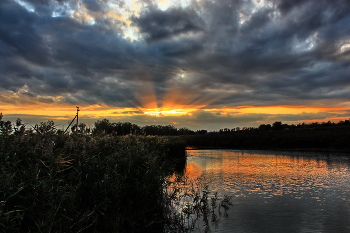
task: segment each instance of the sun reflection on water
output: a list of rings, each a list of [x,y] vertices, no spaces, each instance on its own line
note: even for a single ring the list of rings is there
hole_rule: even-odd
[[[295,198],[302,198],[305,193],[311,193],[320,201],[317,195],[321,189],[328,188],[335,185],[334,180],[343,181],[350,177],[348,164],[340,164],[332,165],[329,161],[320,159],[301,157],[293,157],[281,155],[274,155],[263,153],[246,153],[239,151],[200,151],[190,150],[188,152],[189,158],[185,173],[192,181],[201,176],[205,176],[214,188],[240,196],[245,196],[251,194],[259,194],[266,198],[288,194],[295,196]],[[350,192],[350,186],[348,183],[347,188]]]
[[[286,228],[290,232],[349,232],[350,226],[349,220],[350,216],[350,156],[334,156],[316,153],[249,151],[227,150],[187,150],[188,158],[185,173],[189,180],[197,181],[199,177],[208,184],[212,193],[218,192],[219,196],[232,195],[233,206],[228,213],[228,219],[221,222],[216,232],[238,232],[242,233],[261,232],[286,232]]]

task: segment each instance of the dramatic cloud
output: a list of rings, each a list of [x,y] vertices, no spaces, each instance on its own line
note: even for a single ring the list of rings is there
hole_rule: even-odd
[[[72,106],[78,105],[88,108],[99,106],[110,109],[109,113],[97,111],[93,119],[105,117],[123,121],[128,120],[142,124],[178,122],[181,126],[209,128],[239,125],[256,125],[265,121],[286,119],[294,122],[310,120],[335,119],[347,116],[350,106],[350,5],[348,1],[308,0],[298,1],[294,0],[254,1],[205,0],[181,1],[134,1],[90,0],[70,1],[2,0],[0,6],[0,105],[4,114],[17,114],[20,108],[31,106]],[[290,112],[270,113],[263,108],[277,106],[305,108],[305,114]],[[239,109],[255,107],[263,111],[247,114]],[[324,109],[314,112],[307,109],[316,107]],[[32,114],[22,112],[32,118]],[[38,113],[38,120],[43,115]],[[334,110],[323,110],[330,107]],[[47,116],[58,116],[53,113]]]

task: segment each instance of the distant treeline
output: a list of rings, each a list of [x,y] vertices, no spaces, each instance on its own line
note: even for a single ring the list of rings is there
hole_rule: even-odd
[[[172,125],[165,125],[167,126],[159,125],[147,125],[142,127],[132,123],[128,122],[121,122],[113,123],[106,119],[102,119],[104,120],[99,120],[95,123],[95,127],[92,131],[93,134],[99,134],[103,133],[107,134],[126,135],[130,134],[143,135],[154,135],[152,136],[159,135],[161,136],[166,135],[185,135],[206,134],[208,130],[200,130],[194,131],[187,128],[177,128]]]
[[[258,127],[241,127],[243,128],[238,127],[230,129],[228,128],[221,129],[220,128],[219,133],[233,133],[239,131],[259,131],[280,130],[285,130],[306,129],[314,129],[318,128],[321,129],[337,127],[349,126],[350,124],[350,120],[346,120],[344,121],[340,121],[336,123],[330,121],[326,122],[315,122],[307,124],[308,123],[290,124],[284,124],[280,121],[277,121],[272,124],[262,124]]]
[[[132,123],[128,122],[120,122],[114,123],[106,119],[96,121],[93,128],[89,128],[85,123],[80,123],[77,128],[76,124],[69,128],[68,133],[74,132],[75,133],[97,135],[104,134],[120,136],[130,135],[160,136],[183,135],[187,135],[206,134],[208,130],[200,130],[194,131],[187,128],[177,128],[172,125],[147,125],[142,127]],[[57,128],[53,121],[41,122],[30,127],[22,122],[22,120],[18,118],[14,124],[10,121],[2,121],[3,116],[0,112],[0,134],[12,134],[36,133],[41,134],[53,131],[58,134],[62,134],[66,133],[66,130],[57,129]]]
[[[277,121],[271,124],[262,124],[258,127],[236,127],[231,129],[227,128],[221,129],[217,131],[209,132],[206,130],[199,130],[195,131],[185,128],[178,129],[171,125],[164,126],[160,125],[150,125],[142,127],[129,123],[112,123],[105,119],[101,121],[96,122],[91,134],[110,134],[123,135],[130,134],[153,135],[176,135],[181,136],[189,147],[210,148],[256,149],[272,149],[329,150],[335,150],[350,151],[350,120],[340,121],[338,123],[330,122],[320,122],[293,124],[285,124],[280,121]]]
[[[216,148],[221,147],[239,149],[309,149],[313,148],[320,149],[343,150],[350,151],[350,120],[339,121],[338,123],[330,122],[321,122],[290,124],[285,124],[280,121],[277,121],[271,124],[262,124],[258,127],[239,127],[219,129],[218,131],[209,132],[206,130],[198,130],[194,131],[187,128],[177,128],[172,125],[147,125],[142,127],[128,122],[121,122],[113,123],[106,119],[96,121],[92,129],[87,127],[84,123],[80,123],[78,128],[75,124],[71,127],[69,132],[91,135],[114,135],[118,136],[129,135],[176,136],[182,136],[188,146],[199,147],[211,147]],[[0,134],[12,134],[37,133],[41,134],[53,130],[58,134],[64,134],[64,130],[57,130],[54,125],[53,121],[42,122],[28,129],[19,118],[13,125],[10,121],[2,121],[2,115],[0,115]]]
[[[280,121],[277,121],[272,124],[262,124],[257,127],[241,127],[225,128],[209,132],[205,129],[199,130],[192,130],[185,127],[177,128],[172,125],[151,125],[141,126],[128,122],[110,122],[107,118],[94,123],[94,128],[88,128],[85,123],[80,123],[78,127],[74,125],[70,128],[70,132],[79,132],[85,134],[110,134],[123,136],[131,134],[136,135],[150,135],[154,136],[159,135],[161,136],[166,135],[193,135],[216,134],[227,134],[245,131],[267,131],[290,130],[321,129],[319,130],[341,128],[350,126],[350,120],[339,121],[338,123],[330,122],[320,122],[292,124],[285,124]],[[31,127],[28,127],[22,123],[22,120],[18,118],[15,123],[8,121],[2,121],[3,116],[0,112],[0,133],[5,134],[19,134],[30,131],[35,131],[38,133],[56,129],[56,127],[53,121],[41,122]],[[65,132],[64,130],[57,129],[57,133],[61,134]]]
[[[349,121],[342,121],[336,124],[328,122],[329,123],[317,123],[293,125],[288,125],[280,123],[274,123],[271,127],[261,126],[258,128],[247,128],[246,130],[232,131],[223,129],[218,132],[199,136],[200,135],[183,136],[188,146],[203,148],[221,148],[244,149],[256,149],[291,150],[304,150],[327,151],[350,151],[350,126]]]
[[[340,121],[338,123],[330,122],[331,121],[321,123],[317,122],[309,123],[289,124],[285,124],[280,121],[277,121],[272,124],[262,124],[258,127],[239,127],[219,129],[218,131],[214,131],[210,132],[204,129],[195,131],[184,127],[178,128],[172,125],[153,125],[139,126],[135,124],[128,122],[121,122],[113,123],[106,119],[96,121],[93,129],[87,129],[93,134],[104,134],[127,135],[131,134],[142,135],[194,135],[217,134],[224,134],[235,133],[244,131],[264,131],[294,130],[317,129],[327,129],[340,128],[350,126],[350,120]],[[83,123],[79,125],[79,130],[83,130],[87,128]],[[72,130],[75,130],[75,126],[73,126]]]
[[[195,131],[184,127],[178,128],[172,125],[147,125],[142,127],[132,123],[128,122],[121,122],[113,123],[106,119],[102,119],[104,120],[99,120],[95,123],[95,127],[91,130],[92,134],[99,134],[103,133],[107,134],[126,135],[130,134],[145,135],[194,135],[215,134],[219,133],[222,134],[233,133],[245,131],[267,131],[290,130],[317,129],[328,129],[336,127],[337,128],[341,127],[350,126],[350,120],[341,121],[337,123],[331,122],[330,121],[321,123],[317,122],[309,123],[290,124],[284,124],[280,121],[277,121],[272,124],[262,124],[258,127],[239,127],[219,129],[218,131],[214,131],[210,132],[204,129]],[[83,124],[79,128],[84,129],[87,127]]]
[[[110,122],[107,118],[94,123],[94,128],[88,128],[85,123],[81,123],[78,125],[73,125],[70,129],[71,132],[78,132],[86,134],[112,134],[121,136],[130,134],[137,135],[150,135],[154,136],[159,135],[161,136],[166,135],[203,135],[208,133],[211,134],[227,134],[245,131],[267,131],[290,130],[321,129],[332,129],[350,126],[350,120],[339,121],[338,124],[330,121],[326,122],[301,123],[297,124],[285,124],[280,121],[277,121],[272,124],[262,124],[257,127],[242,127],[225,128],[209,132],[205,129],[199,130],[192,130],[185,127],[177,128],[172,125],[151,125],[141,126],[128,122]],[[14,124],[10,121],[3,121],[3,116],[0,112],[0,134],[20,134],[26,131],[35,131],[38,133],[56,129],[55,125],[53,121],[43,122],[36,124],[30,128],[26,127],[26,125],[22,123],[22,120],[18,118]],[[58,129],[56,133],[60,134],[66,131]]]

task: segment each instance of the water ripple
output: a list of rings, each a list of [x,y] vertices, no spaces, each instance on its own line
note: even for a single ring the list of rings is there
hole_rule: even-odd
[[[199,176],[204,177],[209,184],[212,191],[218,192],[222,195],[227,194],[233,195],[234,208],[230,211],[228,220],[220,224],[216,232],[283,232],[288,226],[289,232],[350,232],[350,178],[350,167],[349,158],[341,155],[334,156],[327,154],[257,151],[219,150],[190,150],[186,172],[189,177],[194,179]],[[195,173],[191,168],[197,168]]]

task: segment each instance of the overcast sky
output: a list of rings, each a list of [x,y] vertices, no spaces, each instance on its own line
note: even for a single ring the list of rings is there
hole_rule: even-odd
[[[91,125],[98,119],[107,118],[114,122],[127,121],[141,125],[158,124],[209,130],[247,126],[255,126],[276,121],[291,123],[350,119],[350,1],[310,0],[271,1],[225,0],[194,0],[190,1],[160,0],[118,1],[107,0],[53,1],[39,0],[0,0],[0,110],[6,119],[22,118],[25,122],[34,123],[51,119],[64,127],[75,114],[75,105],[81,106],[81,118]]]

